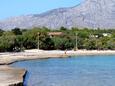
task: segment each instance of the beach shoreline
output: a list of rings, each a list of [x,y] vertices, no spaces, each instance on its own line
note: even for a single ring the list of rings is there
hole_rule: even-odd
[[[0,74],[2,74],[1,76],[4,76],[0,78],[1,81],[4,81],[4,83],[1,83],[0,86],[21,86],[19,85],[23,86],[22,83],[23,85],[24,76],[26,73],[26,69],[22,69],[10,67],[9,64],[19,61],[29,60],[40,59],[55,58],[65,58],[73,56],[88,55],[115,55],[115,50],[105,50],[103,51],[99,50],[101,51],[97,50],[82,50],[72,51],[74,50],[66,51],[55,50],[47,51],[34,49],[32,50],[25,50],[24,52],[20,52],[10,53],[9,52],[5,53],[0,53]],[[10,80],[9,79],[8,81],[9,77],[13,77]],[[6,73],[3,75],[4,71]]]
[[[0,65],[7,65],[18,61],[29,60],[39,59],[54,58],[61,58],[74,56],[87,55],[115,55],[115,50],[79,50],[75,51],[71,50],[67,51],[53,50],[48,51],[42,50],[32,49],[34,50],[25,50],[24,52],[20,52],[16,53],[18,52],[12,53],[0,53]]]

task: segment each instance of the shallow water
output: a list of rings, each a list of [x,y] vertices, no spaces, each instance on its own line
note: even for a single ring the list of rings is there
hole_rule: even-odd
[[[53,58],[49,59],[35,60],[27,61],[17,62],[11,65],[11,66],[16,67],[22,68],[26,68],[28,72],[27,73],[26,78],[25,76],[24,86],[115,86],[115,56],[77,56],[77,58],[74,57],[70,58]]]

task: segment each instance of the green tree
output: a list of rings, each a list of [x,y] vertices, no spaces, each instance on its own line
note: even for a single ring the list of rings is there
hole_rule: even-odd
[[[0,36],[2,36],[4,31],[1,29],[0,30]]]
[[[37,48],[37,42],[38,42],[37,38],[37,34],[36,30],[29,30],[23,33],[23,45],[26,49],[30,49]]]
[[[54,44],[53,40],[49,37],[45,37],[45,38],[41,43],[40,48],[46,50],[53,50],[54,48]]]
[[[1,36],[0,39],[0,50],[1,52],[6,51],[13,51],[13,50],[15,43],[15,38],[17,37],[10,32],[5,32],[7,33],[3,33],[5,34]]]
[[[16,35],[22,35],[22,30],[21,32],[20,28],[16,28],[12,29],[12,32]]]

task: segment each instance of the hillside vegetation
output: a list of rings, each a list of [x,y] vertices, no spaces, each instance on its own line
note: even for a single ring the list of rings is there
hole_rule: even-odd
[[[39,47],[40,49],[49,50],[56,50],[54,49],[64,50],[69,49],[67,50],[75,49],[76,47],[76,43],[77,41],[77,45],[78,49],[97,50],[106,50],[110,49],[111,50],[115,50],[115,29],[108,29],[110,30],[104,29],[93,29],[83,28],[85,29],[73,28],[69,29],[62,27],[58,30],[52,30],[45,27],[41,28],[34,28],[27,30],[28,29],[23,29],[17,28],[13,29],[10,31],[6,31],[0,30],[0,52],[18,51],[20,51],[26,49],[33,49],[38,48],[38,43],[39,43]],[[48,32],[61,32],[64,34],[56,36],[52,36],[48,35]],[[38,33],[39,31],[39,35]],[[39,42],[38,41],[39,39]]]

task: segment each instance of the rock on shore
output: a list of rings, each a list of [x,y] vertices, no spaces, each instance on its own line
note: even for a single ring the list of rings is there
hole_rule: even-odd
[[[23,86],[23,77],[25,76],[26,72],[26,70],[24,69],[20,69],[14,68],[7,66],[0,66],[0,86]]]

